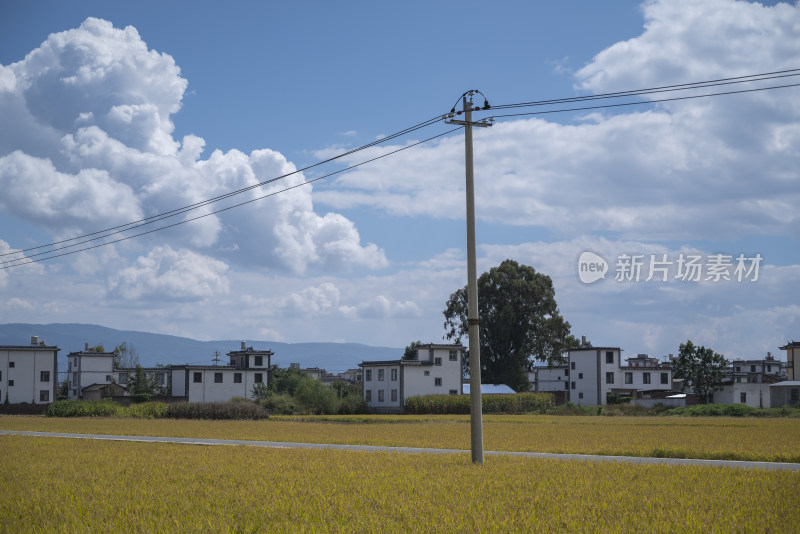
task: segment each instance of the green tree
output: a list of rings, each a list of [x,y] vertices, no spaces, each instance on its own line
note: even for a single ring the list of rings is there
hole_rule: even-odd
[[[672,361],[673,375],[674,379],[684,379],[682,390],[685,390],[688,386],[692,387],[696,396],[706,404],[713,401],[713,392],[721,389],[728,363],[723,356],[704,346],[696,346],[688,339],[685,344],[679,345],[679,355]]]
[[[404,360],[417,360],[417,355],[416,348],[422,344],[422,342],[418,340],[419,341],[412,341],[407,347],[406,345],[405,351],[403,357]]]
[[[286,393],[293,397],[301,383],[306,380],[315,380],[304,371],[295,368],[281,369],[276,366],[272,366],[269,382],[269,390],[275,393]]]
[[[146,375],[141,365],[136,365],[133,375],[128,382],[128,391],[133,396],[148,396],[153,394],[152,386],[151,382]]]
[[[134,368],[140,363],[138,354],[135,349],[134,345],[123,342],[122,344],[115,346],[114,353],[113,365],[115,369],[122,368]]]
[[[530,386],[527,375],[535,360],[549,362],[560,361],[565,351],[579,344],[570,333],[570,324],[561,316],[556,303],[551,277],[536,272],[534,268],[507,259],[498,266],[481,275],[478,280],[479,322],[482,380],[487,383],[500,383],[509,385],[516,391],[527,391]],[[444,309],[446,336],[447,340],[460,341],[468,336],[468,311],[467,286],[451,294]],[[469,355],[465,354],[465,366],[468,362]]]

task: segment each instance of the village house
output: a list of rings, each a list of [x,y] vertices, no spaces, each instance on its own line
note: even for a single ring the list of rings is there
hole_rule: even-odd
[[[47,404],[55,401],[57,378],[57,353],[61,350],[56,346],[50,346],[33,335],[30,345],[14,346],[0,346],[0,402],[6,402],[10,404],[24,403],[37,404]]]
[[[363,398],[370,410],[386,412],[402,412],[406,398],[418,395],[444,394],[457,395],[463,394],[462,383],[462,367],[464,348],[461,344],[425,344],[416,346],[415,359],[384,360],[380,361],[365,361],[359,364],[363,372]]]

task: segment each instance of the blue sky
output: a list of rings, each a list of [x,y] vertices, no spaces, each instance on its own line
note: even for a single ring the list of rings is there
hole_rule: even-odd
[[[495,2],[406,2],[402,6],[371,2],[214,3],[2,2],[0,10],[0,253],[80,235],[200,201],[307,165],[446,112],[466,89],[479,88],[494,105],[610,92],[800,68],[800,14],[795,4],[687,0],[656,2]],[[662,357],[689,338],[732,357],[757,357],[800,335],[800,246],[799,185],[800,91],[790,89],[626,108],[505,119],[475,135],[479,261],[481,272],[509,257],[552,276],[560,308],[575,332],[601,345],[619,345],[630,355],[645,352]],[[440,341],[446,296],[466,283],[462,137],[457,133],[345,173],[196,223],[71,256],[0,271],[0,322],[80,322],[208,339],[231,338],[289,341],[343,341],[401,347],[413,340]],[[763,257],[757,281],[682,281],[615,281],[614,277],[619,255],[665,256],[675,270],[680,255]],[[292,185],[387,152],[448,129],[441,123],[286,180]],[[610,266],[606,279],[584,285],[577,275],[577,260],[583,250],[598,253]]]

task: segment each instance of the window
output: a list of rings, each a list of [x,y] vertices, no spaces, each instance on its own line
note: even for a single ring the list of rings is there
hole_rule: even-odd
[[[15,366],[15,362],[11,361],[10,363],[9,361],[9,368],[14,368]]]
[[[795,388],[791,388],[793,389],[790,389],[790,401],[793,403],[800,401],[800,389]]]
[[[106,375],[105,377],[105,381],[107,382],[111,382],[112,380],[112,376],[110,375]]]
[[[119,383],[122,384],[127,384],[127,377],[128,379],[127,373],[123,372],[119,372]],[[77,382],[77,379],[75,379],[75,382]],[[77,375],[77,373],[74,374]],[[200,380],[195,380],[198,381]]]
[[[576,364],[575,362],[571,362],[570,366],[572,370],[575,370],[576,368]]]
[[[643,384],[650,384],[651,382],[651,377],[649,372],[645,373],[643,373]]]
[[[378,390],[378,402],[384,402],[384,390]]]
[[[263,366],[263,357],[261,356],[255,356],[254,359],[254,366],[261,367],[259,366]]]
[[[223,373],[219,372],[215,372],[217,373],[214,373],[214,382],[217,383],[223,383]]]
[[[739,383],[741,382],[741,377],[736,377],[736,382]]]
[[[606,363],[609,364],[613,364],[614,362],[614,353],[611,351],[607,351],[606,354]]]
[[[2,381],[2,371],[0,371],[0,381]]]
[[[578,377],[579,379],[583,379],[583,373],[579,373]]]
[[[202,373],[200,372],[194,372],[193,375],[193,382],[196,383],[202,383]],[[122,377],[122,375],[119,376]]]
[[[72,379],[72,383],[73,385],[77,385],[78,383],[78,372],[73,372]]]
[[[773,372],[771,370],[771,365],[767,365],[767,372],[769,373]]]
[[[233,382],[236,383],[242,383],[242,373],[234,373]]]
[[[429,361],[432,361],[434,357],[434,351],[431,347],[431,349],[429,349]]]
[[[669,378],[668,373],[664,372],[663,371],[660,375],[660,383],[663,384],[668,384],[669,382]]]
[[[631,384],[633,383],[632,374],[631,372],[625,372],[624,379],[625,384]]]
[[[424,376],[428,376],[430,375],[430,371],[426,370],[425,372],[424,370]]]
[[[397,369],[391,369],[391,380],[393,381],[397,381]]]
[[[457,395],[458,393],[458,391],[454,389],[450,389],[452,390],[449,390],[449,394],[452,395]]]
[[[434,365],[437,366],[442,366],[442,358],[440,357],[436,357],[434,360]]]
[[[398,397],[398,393],[397,389],[392,389],[391,392],[391,401],[393,402],[397,402]]]
[[[565,382],[564,384],[565,388],[563,389],[568,390],[569,390],[569,386],[570,386],[569,382]]]
[[[49,393],[51,393],[47,390],[40,390],[40,402],[49,402],[50,398]]]
[[[755,365],[751,365],[751,372],[756,372],[756,367]]]
[[[741,372],[741,368],[740,366],[736,366],[735,369],[736,372]]]
[[[43,382],[49,382],[50,380],[50,372],[48,371],[41,371],[40,374],[40,381]]]
[[[14,385],[14,381],[13,379],[8,381],[8,385],[9,387],[13,387]]]
[[[78,359],[76,356],[73,361],[73,364],[76,368],[78,365]]]
[[[557,380],[559,381],[563,378],[560,376],[561,375],[557,376]]]
[[[609,384],[613,384],[614,382],[614,373],[612,372],[607,372],[606,375],[606,383]]]
[[[571,383],[571,387],[572,389],[576,389],[576,384],[573,380]]]
[[[371,381],[372,379],[372,370],[370,369],[365,370],[366,376],[365,380],[367,381]]]
[[[564,371],[564,376],[569,376],[569,371],[570,370],[566,369]]]
[[[371,402],[372,400],[372,392],[371,390],[367,390],[365,391],[366,397],[366,402]]]
[[[741,392],[740,395],[740,402],[742,403],[746,403],[746,392]]]
[[[452,361],[457,361],[458,359],[458,351],[456,350],[450,350],[449,353],[449,360]]]
[[[254,382],[257,383],[263,383],[263,374],[261,373],[255,373],[254,378]]]
[[[580,392],[579,395],[579,399],[583,399],[584,398],[583,395],[584,395],[583,392]]]
[[[442,386],[442,378],[438,377],[436,378],[435,379],[435,386],[439,387]]]
[[[384,381],[384,369],[379,369],[378,372],[378,381]]]

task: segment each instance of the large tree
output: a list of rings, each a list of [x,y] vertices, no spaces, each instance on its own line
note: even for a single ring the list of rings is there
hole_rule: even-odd
[[[547,362],[556,362],[561,360],[565,351],[577,345],[577,341],[570,333],[570,324],[560,315],[556,302],[552,281],[549,276],[536,272],[534,268],[507,259],[498,266],[481,275],[478,280],[480,351],[482,381],[488,383],[499,383],[508,385],[517,391],[526,391],[530,387],[527,375],[535,360]],[[448,340],[461,341],[468,336],[468,289],[464,287],[451,294],[444,311],[446,335]],[[465,362],[468,363],[469,354],[465,354]]]
[[[680,344],[678,357],[672,361],[673,373],[674,378],[684,380],[682,390],[685,390],[688,386],[692,387],[695,394],[702,402],[707,403],[712,401],[714,391],[721,390],[728,362],[723,356],[704,346],[696,346],[688,339],[685,344]]]

